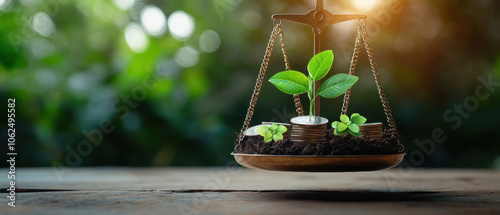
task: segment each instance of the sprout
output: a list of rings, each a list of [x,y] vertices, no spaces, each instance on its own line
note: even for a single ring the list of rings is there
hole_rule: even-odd
[[[284,134],[287,130],[286,126],[280,125],[279,126],[275,123],[274,123],[270,126],[264,125],[258,128],[257,131],[260,135],[264,137],[264,142],[269,142],[273,140],[276,141],[282,140],[283,138],[283,132]]]
[[[344,135],[348,133],[356,137],[361,137],[362,135],[360,131],[359,126],[365,123],[367,119],[359,114],[360,113],[353,113],[350,118],[346,115],[341,115],[340,118],[341,121],[334,121],[331,126],[335,129],[334,132],[335,135]]]
[[[315,55],[310,61],[307,68],[310,74],[307,76],[300,72],[291,70],[280,72],[271,77],[269,81],[277,87],[282,92],[293,95],[298,94],[307,93],[310,101],[309,116],[309,120],[311,121],[314,100],[319,96],[326,98],[334,98],[343,94],[351,88],[357,81],[358,77],[342,73],[334,75],[327,79],[318,89],[314,89],[314,82],[318,81],[325,77],[330,70],[333,62],[334,56],[332,50],[327,50]]]

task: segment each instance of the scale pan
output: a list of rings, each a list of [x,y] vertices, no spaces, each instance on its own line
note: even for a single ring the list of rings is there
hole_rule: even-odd
[[[262,170],[283,171],[308,172],[346,172],[367,171],[371,171],[387,169],[394,167],[401,163],[406,153],[398,154],[376,155],[324,155],[320,156],[308,155],[274,155],[252,154],[247,154],[231,153],[239,164],[249,168]]]

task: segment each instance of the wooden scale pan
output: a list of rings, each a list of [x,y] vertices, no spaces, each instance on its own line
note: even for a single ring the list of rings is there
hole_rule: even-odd
[[[272,16],[275,26],[272,33],[260,71],[258,79],[247,114],[244,125],[237,139],[237,145],[243,140],[245,131],[249,126],[254,112],[254,108],[258,98],[271,53],[277,36],[280,35],[281,42],[281,46],[285,59],[286,70],[289,70],[289,65],[283,38],[283,33],[281,29],[281,20],[287,20],[311,26],[314,33],[314,54],[321,52],[320,40],[323,29],[333,24],[350,20],[359,20],[358,32],[349,74],[354,75],[362,39],[368,54],[384,109],[392,134],[399,138],[389,105],[386,98],[381,84],[377,66],[373,56],[371,46],[369,42],[365,27],[366,23],[366,16],[357,14],[353,15],[335,15],[324,9],[323,0],[317,0],[316,4],[316,8],[305,14],[276,14]],[[371,171],[387,169],[397,166],[403,160],[405,153],[396,154],[374,155],[278,155],[256,154],[247,154],[231,153],[237,162],[243,166],[254,169],[281,171],[324,172],[338,172]],[[350,90],[345,93],[342,114],[346,114],[351,91]],[[299,116],[303,115],[302,106],[298,95],[294,95],[294,99]],[[314,115],[319,117],[320,109],[320,99],[316,98],[314,106]],[[320,84],[317,80],[314,84],[316,90]]]

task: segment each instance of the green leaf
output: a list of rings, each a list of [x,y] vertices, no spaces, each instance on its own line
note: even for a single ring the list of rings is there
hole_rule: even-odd
[[[339,121],[335,121],[333,122],[332,123],[332,128],[337,128],[337,127],[339,123]]]
[[[283,135],[279,133],[275,134],[274,134],[272,138],[274,141],[278,141],[283,139]]]
[[[306,76],[302,73],[297,71],[290,70],[290,71],[279,72],[270,78],[269,81],[270,82],[274,85],[281,91],[288,94],[301,94],[307,92],[309,87],[308,80]]]
[[[340,123],[339,123],[336,130],[339,130],[339,132],[342,132],[346,130],[347,128],[347,126],[342,122]]]
[[[349,134],[351,134],[353,136],[358,137],[362,137],[361,133],[359,132],[357,132],[357,133],[350,130],[348,130]]]
[[[281,125],[279,125],[277,129],[277,132],[281,134],[286,132],[287,130],[287,128],[285,126]]]
[[[334,131],[334,135],[344,135],[348,133],[348,131],[339,132],[338,129],[335,129]]]
[[[265,136],[268,131],[269,131],[269,127],[264,125],[265,126],[260,126],[257,130],[257,131],[261,136]]]
[[[270,137],[264,137],[264,142],[268,143],[269,142],[273,139]]]
[[[357,124],[351,123],[353,124],[348,125],[349,130],[355,133],[357,133],[361,130],[359,130],[359,126]]]
[[[321,97],[330,98],[334,98],[339,96],[343,94],[348,90],[356,83],[359,78],[358,77],[346,74],[336,74],[328,79],[319,87],[317,91],[317,95],[320,95]]]
[[[346,123],[344,123],[348,126],[352,124],[352,121],[349,121]]]
[[[275,132],[277,130],[278,126],[276,123],[273,123],[270,127],[269,129],[273,132]]]
[[[362,116],[358,113],[353,113],[351,116],[351,122],[352,120],[355,124],[360,125],[364,124],[367,120],[366,118]]]
[[[313,81],[317,81],[325,77],[331,68],[334,58],[333,52],[331,50],[327,50],[317,54],[309,61],[308,66],[309,76]]]
[[[264,138],[271,138],[272,136],[273,135],[271,131],[269,131],[265,134]]]
[[[340,117],[341,122],[346,123],[350,120],[349,119],[347,115],[342,114]]]

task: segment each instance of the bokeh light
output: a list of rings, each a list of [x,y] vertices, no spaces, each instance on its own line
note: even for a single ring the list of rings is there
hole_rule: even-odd
[[[45,39],[40,38],[36,38],[31,41],[31,49],[33,56],[37,57],[38,58],[43,58],[51,54],[55,51],[55,46],[52,42]]]
[[[127,43],[132,50],[136,53],[142,53],[148,48],[149,44],[149,40],[147,36],[139,24],[135,23],[131,23],[126,27],[125,32],[125,38]]]
[[[163,60],[159,63],[158,63],[156,67],[157,71],[157,74],[161,76],[162,77],[173,77],[178,75],[180,71],[180,68],[178,64],[173,59],[169,59],[167,60]]]
[[[175,59],[176,63],[183,67],[191,67],[195,65],[198,61],[199,55],[197,51],[192,47],[188,46],[184,46],[178,50],[175,56]]]
[[[261,26],[262,22],[262,17],[261,13],[255,10],[249,10],[244,13],[242,18],[242,22],[245,27],[250,30],[257,29]]]
[[[221,41],[220,37],[218,33],[212,30],[208,30],[206,31],[205,31],[201,34],[199,43],[202,51],[207,53],[211,53],[215,51],[219,48]]]
[[[153,36],[158,37],[164,35],[167,29],[167,21],[165,16],[163,12],[157,7],[153,5],[149,5],[145,7],[144,7],[141,12],[141,22],[145,29],[147,33]]]
[[[188,14],[186,12],[182,11],[174,11],[176,12],[172,13],[168,19],[168,26],[170,31],[174,38],[180,41],[184,41],[188,39],[194,31],[195,27],[194,19]]]
[[[39,85],[41,89],[45,90],[59,87],[61,82],[62,77],[61,76],[57,74],[57,72],[47,69],[42,69],[35,71],[35,72],[34,76]]]
[[[9,5],[10,1],[11,0],[0,0],[0,9],[2,9]]]
[[[363,11],[367,11],[372,9],[381,1],[379,0],[353,0],[353,4],[360,10]]]
[[[38,12],[33,16],[31,20],[33,29],[38,33],[43,36],[47,37],[51,35],[56,29],[55,25],[52,20],[47,14],[42,12]]]
[[[20,0],[20,2],[24,5],[29,6],[37,4],[38,1],[36,0]]]
[[[131,8],[135,2],[135,0],[113,0],[114,4],[119,8],[123,10],[127,10]]]

